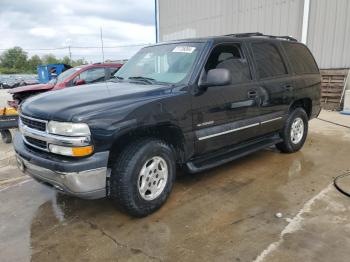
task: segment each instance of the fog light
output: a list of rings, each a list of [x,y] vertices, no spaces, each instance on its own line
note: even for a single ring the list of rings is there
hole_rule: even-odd
[[[80,157],[89,155],[93,153],[93,146],[77,147],[67,147],[56,145],[54,145],[50,144],[49,147],[50,152],[57,154],[68,156],[71,156]]]

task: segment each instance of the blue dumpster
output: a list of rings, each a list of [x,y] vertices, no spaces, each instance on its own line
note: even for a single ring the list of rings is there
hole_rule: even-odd
[[[39,65],[37,68],[38,78],[40,83],[46,83],[50,81],[51,79],[55,78],[60,74],[66,70],[73,67],[66,64],[48,64],[46,65]]]

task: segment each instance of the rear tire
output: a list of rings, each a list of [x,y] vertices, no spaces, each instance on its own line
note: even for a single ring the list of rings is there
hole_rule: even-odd
[[[7,144],[11,143],[12,141],[12,136],[10,131],[8,130],[2,130],[1,132],[0,130],[1,134],[1,137],[3,142]]]
[[[281,152],[286,153],[292,153],[297,151],[301,149],[305,142],[307,136],[308,130],[308,116],[303,108],[295,108],[289,115],[285,123],[283,128],[280,133],[280,135],[283,140],[283,142],[276,144],[276,148],[280,150]]]
[[[109,197],[113,200],[130,215],[136,217],[144,217],[154,212],[164,204],[171,191],[176,174],[176,166],[173,152],[169,146],[160,140],[152,139],[145,139],[134,142],[125,148],[113,164],[109,187]]]

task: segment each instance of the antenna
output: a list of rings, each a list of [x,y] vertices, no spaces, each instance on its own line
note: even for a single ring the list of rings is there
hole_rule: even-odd
[[[100,27],[100,32],[101,44],[102,58],[102,62],[103,64],[105,59],[104,58],[104,53],[103,38],[102,31],[102,27]]]

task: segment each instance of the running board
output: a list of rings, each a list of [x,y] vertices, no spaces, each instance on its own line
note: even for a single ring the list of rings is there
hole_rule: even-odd
[[[265,138],[246,143],[229,149],[212,154],[190,161],[186,163],[186,168],[189,173],[197,173],[209,169],[216,167],[229,162],[247,155],[265,148],[276,144],[283,141],[278,135],[276,135]]]

